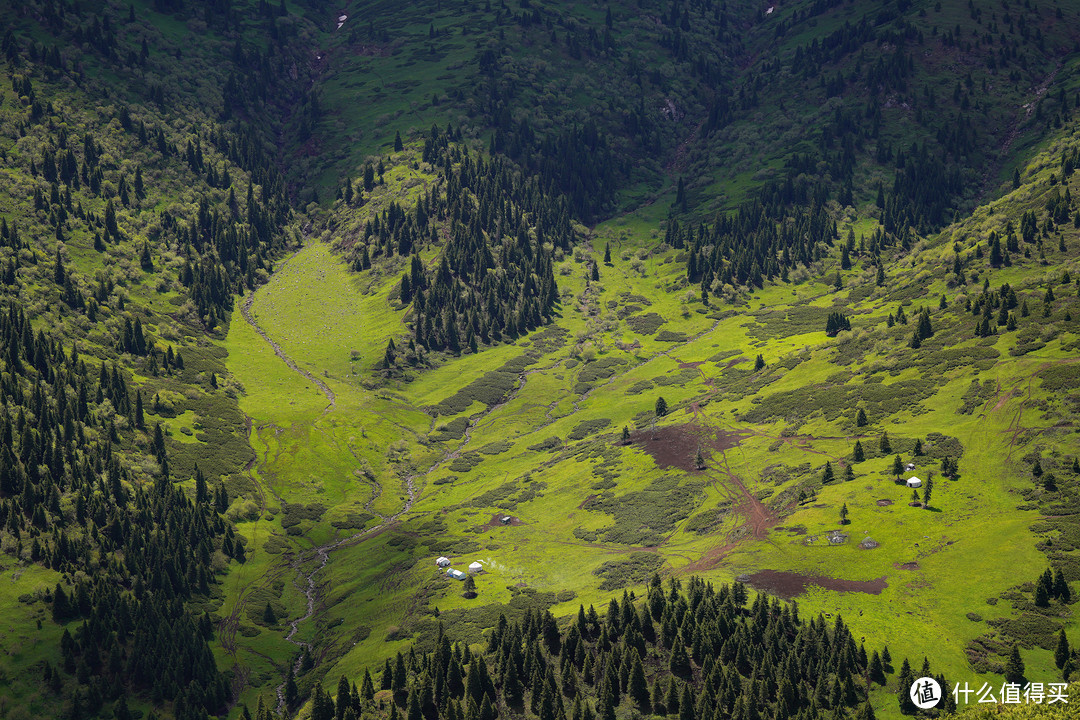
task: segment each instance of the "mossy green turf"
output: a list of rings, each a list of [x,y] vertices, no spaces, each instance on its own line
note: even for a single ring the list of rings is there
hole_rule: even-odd
[[[414,480],[417,502],[390,528],[341,546],[315,578],[319,588],[317,614],[301,624],[297,639],[317,642],[324,661],[300,685],[358,677],[430,630],[437,610],[458,620],[481,615],[486,605],[507,606],[523,589],[564,594],[550,601],[559,616],[610,599],[594,572],[604,562],[641,550],[661,555],[670,574],[694,572],[720,582],[764,568],[851,580],[886,579],[881,594],[843,593],[812,587],[799,601],[804,613],[840,613],[870,649],[889,645],[895,663],[926,657],[952,681],[976,680],[963,651],[968,641],[989,631],[984,621],[1010,614],[1009,603],[985,603],[1021,580],[1033,579],[1047,566],[1029,526],[1039,517],[1019,496],[1031,483],[1023,456],[1039,441],[1044,453],[1076,454],[1076,442],[1030,408],[1043,397],[1038,373],[1073,358],[1076,332],[1065,332],[1035,352],[1012,358],[1013,333],[990,340],[1000,355],[978,365],[948,360],[940,346],[909,349],[910,325],[886,329],[884,319],[904,302],[909,316],[947,293],[950,309],[934,312],[939,333],[974,355],[989,344],[955,336],[962,288],[946,286],[941,269],[955,239],[971,249],[987,221],[982,213],[926,242],[875,288],[873,267],[858,259],[836,291],[828,260],[821,280],[774,284],[707,309],[684,286],[683,265],[657,235],[654,215],[647,208],[598,226],[555,270],[563,301],[554,326],[566,332],[564,342],[546,343],[542,332],[462,357],[442,357],[411,381],[383,373],[379,365],[387,341],[407,334],[402,312],[386,301],[399,272],[351,273],[324,239],[312,239],[257,292],[251,309],[258,324],[299,367],[323,381],[336,395],[333,406],[309,379],[288,368],[251,326],[235,317],[225,344],[258,459],[250,470],[264,497],[262,510],[239,528],[249,539],[249,561],[226,580],[225,616],[261,592],[283,605],[278,629],[235,638],[236,654],[220,653],[223,661],[254,670],[243,699],[270,695],[297,649],[281,640],[287,621],[307,614],[301,579],[318,567],[310,548],[363,532],[332,525],[353,512],[390,517],[406,508],[406,477]],[[608,492],[625,499],[663,478],[675,478],[691,501],[654,548],[605,539],[614,517],[580,506],[589,497]],[[660,469],[640,447],[617,443],[621,426],[649,428],[656,396],[663,395],[672,411],[656,427],[684,424],[744,435],[737,446],[722,452],[705,449],[706,470]],[[491,407],[475,401],[458,416],[471,418],[467,434],[438,440],[451,417],[426,415],[427,409],[524,353],[531,362],[506,402]],[[806,388],[861,388],[869,376],[901,393],[913,388],[923,395],[856,429],[853,407],[828,407]],[[879,436],[887,430],[903,457],[936,474],[932,510],[909,506],[910,491],[891,477],[892,455],[875,452]],[[941,476],[936,461],[911,456],[911,443],[937,432],[962,442],[961,477],[954,482]],[[394,171],[363,211],[330,210],[339,227],[361,227],[364,216],[404,193],[402,178],[423,179],[423,170]],[[477,582],[479,597],[470,601],[433,566],[437,554],[449,554],[458,568],[478,559],[487,566]],[[327,511],[290,536],[281,525],[283,503],[321,503]],[[623,310],[661,315],[675,341],[633,331]],[[1006,278],[1033,300],[1043,278],[1029,267],[994,276],[994,286]],[[971,414],[957,414],[973,379],[993,382],[996,391]],[[746,520],[756,504],[783,518],[762,540],[754,539]],[[1048,652],[1024,651],[1030,678],[1049,681],[1058,676]],[[839,527],[838,509],[848,504],[850,541],[838,547],[806,540]],[[854,330],[834,339],[822,332],[825,314],[836,307],[852,315]],[[711,533],[688,529],[693,515],[718,506],[723,513]],[[586,281],[587,255],[599,259],[610,241],[613,255],[597,283]],[[841,478],[856,438],[869,450],[850,483]],[[999,203],[1012,216],[1044,190],[1022,190]],[[873,699],[880,717],[896,716],[895,695],[880,690]],[[586,421],[608,421],[600,432],[573,442],[572,432]],[[1052,251],[1047,277],[1075,264],[1069,255]],[[824,486],[817,480],[827,459],[841,480]],[[762,407],[780,409],[752,424],[738,418]],[[785,393],[801,393],[802,407],[776,405]],[[758,353],[769,363],[762,372],[748,369]],[[867,536],[881,545],[866,551],[858,543]],[[488,522],[505,513],[522,524]],[[447,631],[475,642],[462,625]],[[467,471],[453,469],[460,456],[468,457]],[[1064,229],[1070,244],[1080,240],[1072,228]],[[408,165],[409,149],[394,162]],[[1076,306],[1073,292],[1061,307]]]

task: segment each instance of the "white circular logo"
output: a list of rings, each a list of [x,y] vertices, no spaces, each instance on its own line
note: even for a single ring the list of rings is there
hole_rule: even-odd
[[[915,681],[910,688],[909,694],[912,701],[919,709],[929,709],[937,706],[942,698],[941,688],[938,682],[932,678],[928,677],[922,677]]]

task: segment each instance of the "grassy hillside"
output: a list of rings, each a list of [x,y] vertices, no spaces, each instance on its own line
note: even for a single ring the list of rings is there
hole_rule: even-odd
[[[298,679],[302,691],[340,676],[356,680],[411,644],[428,648],[439,620],[453,639],[475,639],[502,612],[516,618],[530,607],[570,615],[581,604],[602,607],[614,591],[642,584],[652,572],[745,580],[753,587],[797,599],[806,612],[840,613],[867,644],[916,661],[923,655],[950,679],[1001,672],[1013,643],[1019,644],[1031,678],[1060,678],[1051,649],[1067,609],[1058,599],[1035,605],[1035,582],[1048,566],[1076,581],[1071,519],[1076,503],[1072,409],[1065,397],[1073,386],[1076,302],[1073,222],[1047,226],[1047,200],[1064,194],[1060,166],[1073,152],[1068,128],[1039,150],[1017,189],[939,233],[882,251],[880,282],[866,246],[877,225],[860,219],[849,271],[839,268],[839,243],[819,261],[763,288],[742,288],[708,307],[685,278],[685,254],[664,243],[662,225],[642,211],[581,232],[573,253],[554,253],[561,303],[553,323],[520,339],[385,367],[384,348],[391,337],[403,348],[413,314],[395,298],[405,260],[393,255],[358,273],[352,269],[363,227],[395,202],[407,208],[438,182],[416,145],[383,157],[384,176],[359,209],[341,201],[319,219],[330,231],[304,249],[254,297],[255,320],[301,369],[318,374],[335,396],[333,406],[297,373],[280,382],[306,385],[307,411],[276,406],[251,394],[240,402],[257,427],[275,428],[259,481],[299,490],[288,469],[312,468],[308,453],[348,453],[375,472],[355,485],[356,507],[379,495],[384,520],[405,509],[391,530],[372,517],[364,532],[335,526],[330,511],[292,542],[303,568],[296,584],[277,587],[322,661]],[[248,387],[271,368],[241,360],[255,342],[265,362],[280,364],[247,329],[230,340],[230,369]],[[437,555],[487,565],[471,600],[432,566]],[[307,498],[337,497],[338,471],[324,459],[303,492]],[[896,458],[933,486],[928,508],[894,479]],[[1006,249],[1010,221],[1018,236],[1007,266],[992,267],[991,230]],[[296,590],[314,577],[321,610],[311,617]],[[871,696],[879,716],[895,716],[896,696],[884,688]],[[852,330],[826,335],[829,312],[846,314]],[[436,241],[419,252],[425,265],[436,265],[444,244]],[[999,327],[995,296],[1010,306],[1013,292],[1017,303]],[[911,345],[923,308],[932,332]],[[1019,227],[1031,211],[1038,231],[1026,242]],[[987,307],[992,334],[980,334]],[[667,415],[656,416],[657,398],[665,399]]]

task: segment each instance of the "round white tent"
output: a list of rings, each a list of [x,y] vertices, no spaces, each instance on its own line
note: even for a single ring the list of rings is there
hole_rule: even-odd
[[[483,571],[483,567],[481,563],[477,561],[475,561],[470,564],[468,568],[470,573],[478,573]]]
[[[921,487],[922,481],[918,477],[912,476],[905,482],[909,488],[916,488]]]

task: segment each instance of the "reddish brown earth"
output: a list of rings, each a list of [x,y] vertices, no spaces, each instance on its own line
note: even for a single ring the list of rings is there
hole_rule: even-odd
[[[792,599],[804,593],[808,587],[812,585],[839,592],[860,592],[877,595],[888,586],[884,576],[875,580],[863,581],[848,580],[783,571],[771,570],[761,570],[749,576],[747,582],[756,589],[768,592],[785,599]]]
[[[693,368],[697,368],[702,365],[705,361],[696,361],[692,362],[680,362],[678,366],[681,369]]]
[[[597,494],[589,494],[584,500],[583,498],[582,502],[577,506],[580,510],[597,497]]]
[[[695,470],[694,463],[698,448],[708,448],[722,452],[739,445],[748,434],[744,433],[732,433],[704,428],[694,423],[687,423],[679,425],[667,425],[651,429],[647,428],[631,434],[629,442],[640,447],[652,457],[657,466],[665,469],[678,468],[689,472]]]
[[[908,570],[917,570],[921,568],[918,563],[914,561],[901,564],[895,564],[893,565],[899,569]]]
[[[504,517],[506,513],[496,513],[492,515],[490,521],[482,527],[491,528],[507,525],[514,526],[519,526],[524,524],[517,516],[511,516],[510,522],[505,524],[502,521],[502,517]]]
[[[892,505],[893,501],[890,499],[880,499],[876,501],[876,505],[884,507]]]

